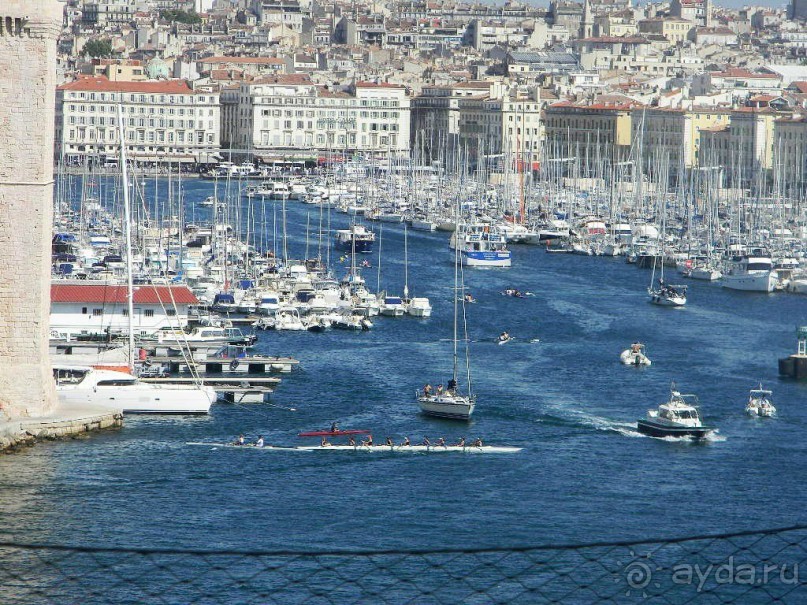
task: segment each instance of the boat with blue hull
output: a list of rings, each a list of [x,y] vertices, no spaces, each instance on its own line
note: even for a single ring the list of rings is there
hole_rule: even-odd
[[[476,267],[510,267],[512,262],[512,254],[507,245],[506,235],[488,225],[461,225],[452,235],[449,246],[453,249],[459,248],[463,266]]]
[[[359,224],[353,224],[347,229],[336,230],[335,243],[338,249],[348,253],[368,253],[372,252],[375,239],[375,234],[364,226]]]

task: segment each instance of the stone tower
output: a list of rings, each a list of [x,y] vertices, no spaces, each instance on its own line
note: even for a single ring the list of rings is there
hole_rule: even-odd
[[[594,20],[592,12],[591,5],[589,0],[584,0],[582,18],[578,35],[581,38],[589,38],[593,36],[594,24]]]
[[[0,5],[0,410],[9,417],[34,416],[52,411],[56,400],[48,353],[50,292],[50,251],[53,193],[53,157],[55,106],[56,43],[62,22],[62,5],[56,0],[1,0]]]

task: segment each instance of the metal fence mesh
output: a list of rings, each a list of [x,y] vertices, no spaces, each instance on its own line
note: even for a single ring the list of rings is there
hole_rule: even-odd
[[[212,604],[221,602],[294,605],[299,604],[391,603],[412,604],[612,603],[648,600],[654,603],[807,603],[807,589],[799,574],[807,556],[807,525],[760,531],[648,541],[467,550],[411,551],[340,551],[324,552],[232,551],[96,548],[0,542],[0,604],[13,605],[48,603],[105,603]]]

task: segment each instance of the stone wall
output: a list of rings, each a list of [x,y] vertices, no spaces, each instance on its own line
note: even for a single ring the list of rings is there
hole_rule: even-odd
[[[56,0],[1,0],[0,5],[0,409],[7,417],[34,416],[46,413],[54,407],[56,399],[48,356],[49,314],[50,249],[53,195],[53,140],[55,112],[56,41],[62,22],[62,5]]]

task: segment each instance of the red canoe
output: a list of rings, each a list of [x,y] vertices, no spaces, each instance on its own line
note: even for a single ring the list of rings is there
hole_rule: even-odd
[[[370,431],[366,430],[338,430],[334,431],[328,430],[321,430],[319,431],[314,431],[299,433],[298,437],[320,437],[343,436],[351,435],[370,434]]]

